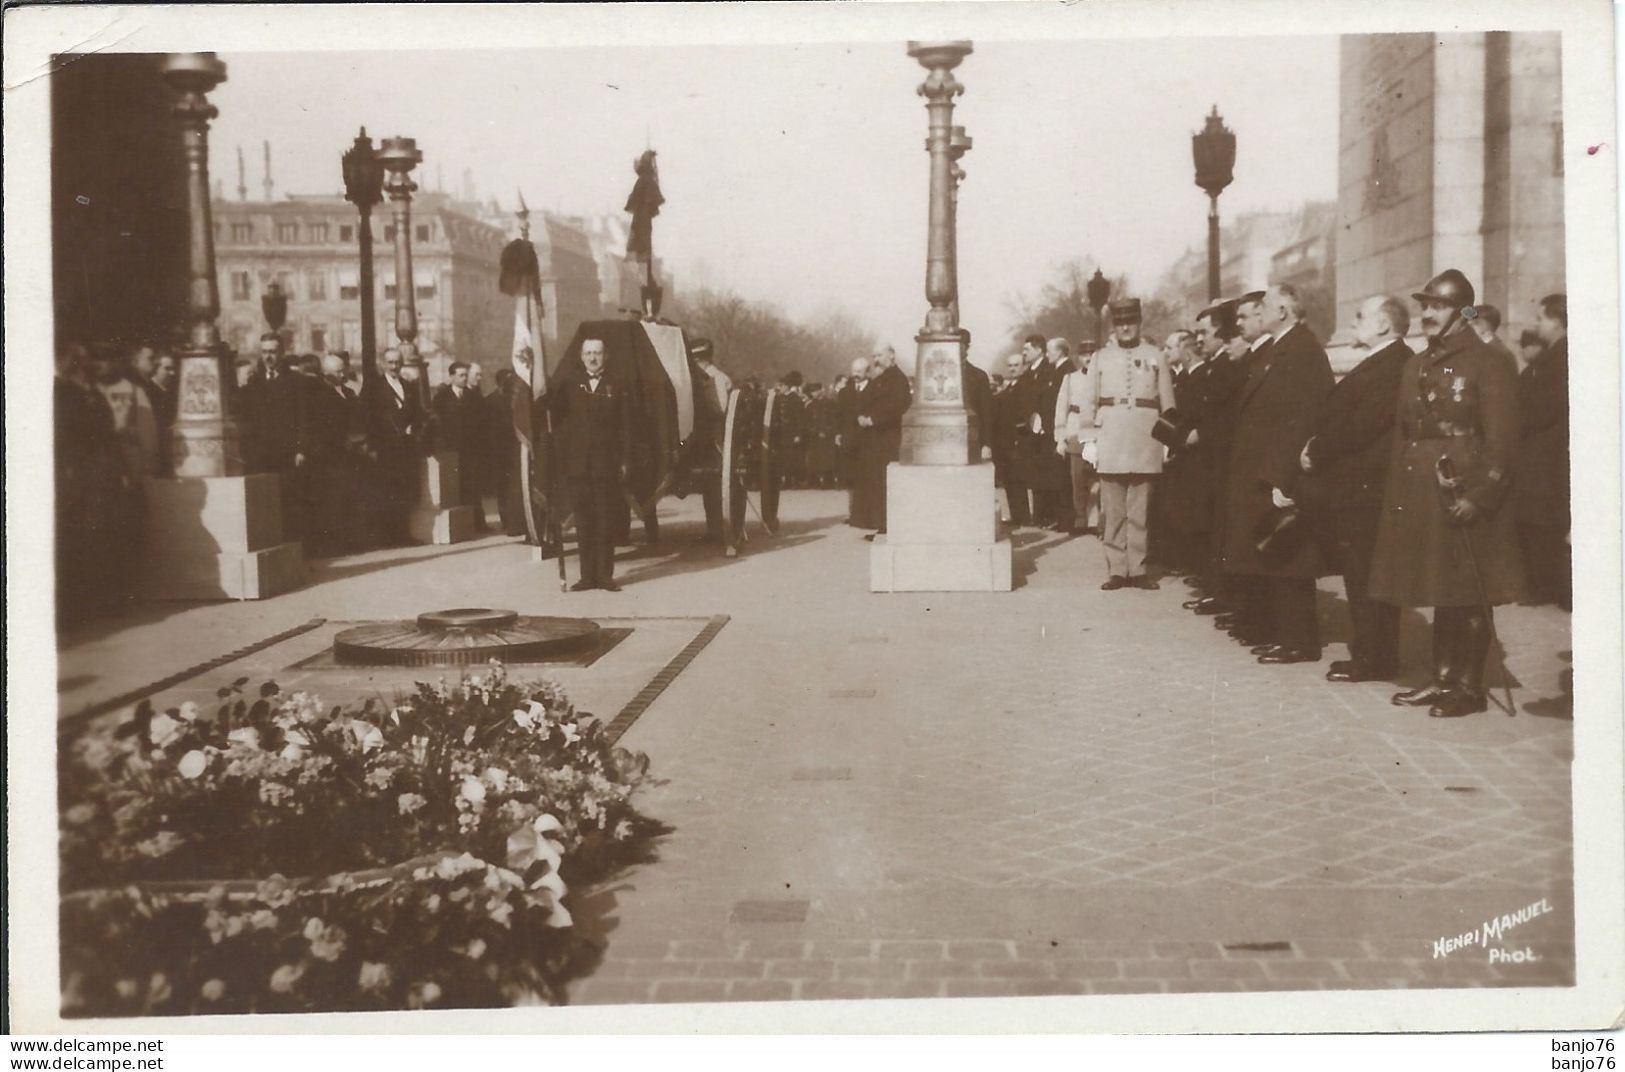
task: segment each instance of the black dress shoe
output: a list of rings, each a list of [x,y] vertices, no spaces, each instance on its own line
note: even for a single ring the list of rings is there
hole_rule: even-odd
[[[1451,694],[1453,690],[1450,685],[1435,681],[1431,681],[1415,689],[1400,692],[1391,696],[1391,704],[1398,706],[1430,707],[1445,697]]]
[[[1232,613],[1221,613],[1213,617],[1213,624],[1216,629],[1223,630],[1229,630],[1237,627],[1236,616]]]
[[[620,585],[613,581],[606,581],[597,586],[599,590],[610,592],[617,592],[621,591]]]
[[[1277,646],[1275,650],[1259,655],[1257,661],[1262,664],[1273,665],[1281,665],[1314,662],[1319,662],[1321,655],[1318,649],[1301,649],[1284,646]]]
[[[1120,589],[1129,585],[1127,578],[1117,575],[1113,575],[1099,587],[1104,591],[1111,591]]]
[[[578,592],[595,589],[598,586],[594,583],[584,579],[576,582],[570,586],[570,591],[574,592]]]
[[[1130,579],[1129,583],[1133,587],[1143,590],[1160,590],[1160,584],[1149,576],[1143,574]]]
[[[1351,660],[1339,660],[1331,664],[1325,677],[1330,682],[1354,683],[1389,680],[1396,674],[1392,668],[1374,667]]]
[[[1263,643],[1252,646],[1249,653],[1255,656],[1259,656],[1273,652],[1281,648],[1283,645],[1276,643]]]
[[[1429,718],[1456,718],[1485,711],[1487,707],[1486,694],[1473,692],[1463,689],[1448,692],[1429,708],[1428,714]]]

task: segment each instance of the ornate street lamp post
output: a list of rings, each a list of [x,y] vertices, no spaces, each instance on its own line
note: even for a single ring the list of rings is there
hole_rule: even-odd
[[[1208,220],[1208,301],[1218,301],[1220,293],[1218,197],[1232,181],[1236,150],[1236,136],[1224,124],[1215,105],[1201,132],[1192,137],[1196,184],[1208,194],[1210,201]]]
[[[1098,267],[1086,284],[1086,298],[1096,317],[1097,345],[1104,346],[1106,332],[1105,327],[1104,310],[1110,295],[1111,288],[1109,283]]]
[[[961,131],[957,152],[952,121],[954,99],[965,90],[951,73],[973,49],[969,41],[909,42],[908,53],[929,71],[917,92],[927,100],[928,134],[925,147],[930,155],[928,238],[925,292],[929,305],[924,325],[917,336],[917,362],[914,400],[904,419],[901,462],[913,465],[968,464],[975,439],[965,404],[960,363],[963,353],[957,316],[956,211],[955,180],[956,161],[969,147],[970,141]]]
[[[363,126],[352,145],[342,156],[342,169],[346,192],[344,197],[358,208],[359,291],[361,315],[362,379],[363,389],[367,389],[377,379],[376,316],[374,307],[373,242],[370,219],[372,210],[382,200],[383,166]]]
[[[954,323],[959,324],[959,302],[957,272],[957,215],[959,188],[966,174],[959,164],[960,159],[972,148],[973,142],[962,125],[954,125],[950,134],[949,154],[951,162],[952,189],[950,219],[951,223],[950,257],[955,267],[953,285],[953,295],[950,302]]]
[[[173,429],[174,472],[177,477],[205,477],[237,475],[244,471],[239,449],[237,429],[230,412],[230,391],[235,385],[234,373],[229,369],[216,322],[220,310],[214,251],[210,182],[208,174],[208,126],[218,113],[206,95],[226,78],[226,66],[212,52],[167,54],[160,61],[160,72],[177,95],[171,109],[180,123],[185,164],[188,220],[188,294],[185,312],[185,344],[181,350],[177,417]]]
[[[401,344],[403,360],[411,364],[421,363],[414,346],[418,331],[415,310],[415,282],[413,274],[411,247],[411,194],[419,188],[410,178],[410,172],[423,159],[414,139],[396,136],[383,141],[378,157],[389,177],[385,188],[393,205],[395,233],[394,242],[396,262],[395,333]]]

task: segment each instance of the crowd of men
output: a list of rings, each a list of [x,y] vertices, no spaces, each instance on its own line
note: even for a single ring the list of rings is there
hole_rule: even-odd
[[[299,540],[312,558],[412,543],[409,520],[420,493],[420,459],[435,449],[457,450],[460,459],[459,500],[471,508],[476,530],[487,532],[486,497],[497,502],[502,531],[514,536],[526,533],[518,479],[519,444],[513,432],[511,393],[526,390],[509,367],[498,371],[487,393],[478,364],[451,361],[447,382],[430,389],[420,365],[394,346],[381,354],[376,377],[363,377],[359,362],[343,353],[288,355],[279,335],[267,332],[258,342],[258,358],[240,363],[232,408],[238,454],[234,469],[279,476],[284,539]],[[66,621],[105,612],[129,595],[132,558],[142,550],[146,534],[145,478],[173,473],[172,438],[179,389],[176,356],[149,346],[86,345],[70,341],[58,349],[55,386],[55,455],[59,604]]]
[[[1315,603],[1316,578],[1341,575],[1351,624],[1350,657],[1330,664],[1331,681],[1391,680],[1400,673],[1398,631],[1403,608],[1434,608],[1431,680],[1393,699],[1448,718],[1483,710],[1494,605],[1537,599],[1570,608],[1567,301],[1560,293],[1543,298],[1516,354],[1499,339],[1500,311],[1477,303],[1470,280],[1446,269],[1410,298],[1376,295],[1361,304],[1350,327],[1364,358],[1340,379],[1306,324],[1301,296],[1285,283],[1210,305],[1158,347],[1142,337],[1139,301],[1113,301],[1111,337],[1101,347],[1030,335],[994,378],[963,360],[965,395],[977,436],[972,454],[992,460],[1012,526],[1100,534],[1111,590],[1158,588],[1157,574],[1183,575],[1196,591],[1184,607],[1209,617],[1264,664],[1319,662],[1323,649]],[[410,514],[420,495],[420,459],[439,447],[460,454],[460,498],[486,532],[486,497],[496,500],[502,532],[527,533],[512,416],[528,387],[507,367],[484,390],[480,366],[455,360],[434,390],[400,347],[385,350],[372,377],[343,354],[288,356],[277,333],[266,333],[240,374],[234,406],[243,471],[279,476],[285,533],[315,557],[411,543]],[[170,451],[179,390],[176,357],[145,345],[121,349],[66,343],[57,354],[55,412],[59,602],[65,619],[103,608],[126,589],[130,563],[146,538],[144,478],[174,472]],[[886,466],[898,457],[912,387],[887,345],[826,388],[791,374],[778,385],[775,436],[786,486],[849,487],[851,524],[873,537],[886,531]],[[605,507],[579,514],[584,587],[612,587],[613,546],[626,540],[623,497],[583,483],[573,496]],[[715,425],[733,387],[702,338],[690,350],[716,389]],[[720,487],[705,488],[706,540],[721,531]],[[599,471],[595,460],[569,479],[615,483],[625,459]],[[601,388],[588,371],[577,411],[604,409]],[[615,429],[582,433],[607,458]],[[555,396],[564,422],[572,394]],[[739,480],[756,477],[748,458]]]
[[[1432,674],[1426,685],[1394,695],[1394,704],[1424,707],[1432,717],[1458,717],[1486,709],[1485,671],[1496,605],[1533,600],[1570,608],[1567,306],[1562,293],[1543,297],[1517,356],[1498,338],[1500,312],[1476,302],[1471,282],[1451,268],[1406,300],[1379,294],[1360,304],[1351,329],[1364,358],[1340,379],[1306,324],[1301,296],[1285,283],[1214,304],[1157,348],[1140,337],[1140,306],[1133,300],[1111,303],[1112,338],[1098,349],[1033,335],[1009,361],[993,396],[992,452],[1012,524],[1077,533],[1092,524],[1090,485],[1099,485],[1099,530],[1109,573],[1102,589],[1157,588],[1152,567],[1185,576],[1197,591],[1184,607],[1213,621],[1265,665],[1318,662],[1323,648],[1315,603],[1316,578],[1341,574],[1351,626],[1349,658],[1332,662],[1326,677],[1339,683],[1395,679],[1399,674],[1399,619],[1403,608],[1433,608]],[[1419,353],[1409,343],[1413,303],[1425,342]]]

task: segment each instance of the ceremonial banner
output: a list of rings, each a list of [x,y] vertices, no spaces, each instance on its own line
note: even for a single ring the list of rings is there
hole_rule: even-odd
[[[674,390],[677,410],[677,422],[679,441],[686,442],[692,433],[694,426],[694,389],[683,331],[677,326],[646,322],[642,325]]]

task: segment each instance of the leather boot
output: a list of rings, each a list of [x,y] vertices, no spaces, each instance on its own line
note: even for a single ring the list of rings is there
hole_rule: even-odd
[[[1490,622],[1485,608],[1458,608],[1455,629],[1456,637],[1454,653],[1459,672],[1453,690],[1429,707],[1429,716],[1436,718],[1455,718],[1487,710],[1487,694],[1483,684],[1490,637]]]
[[[1433,626],[1433,673],[1431,681],[1417,688],[1396,693],[1391,698],[1392,705],[1430,707],[1453,691],[1460,674],[1458,653],[1459,643],[1458,608],[1435,607]]]

